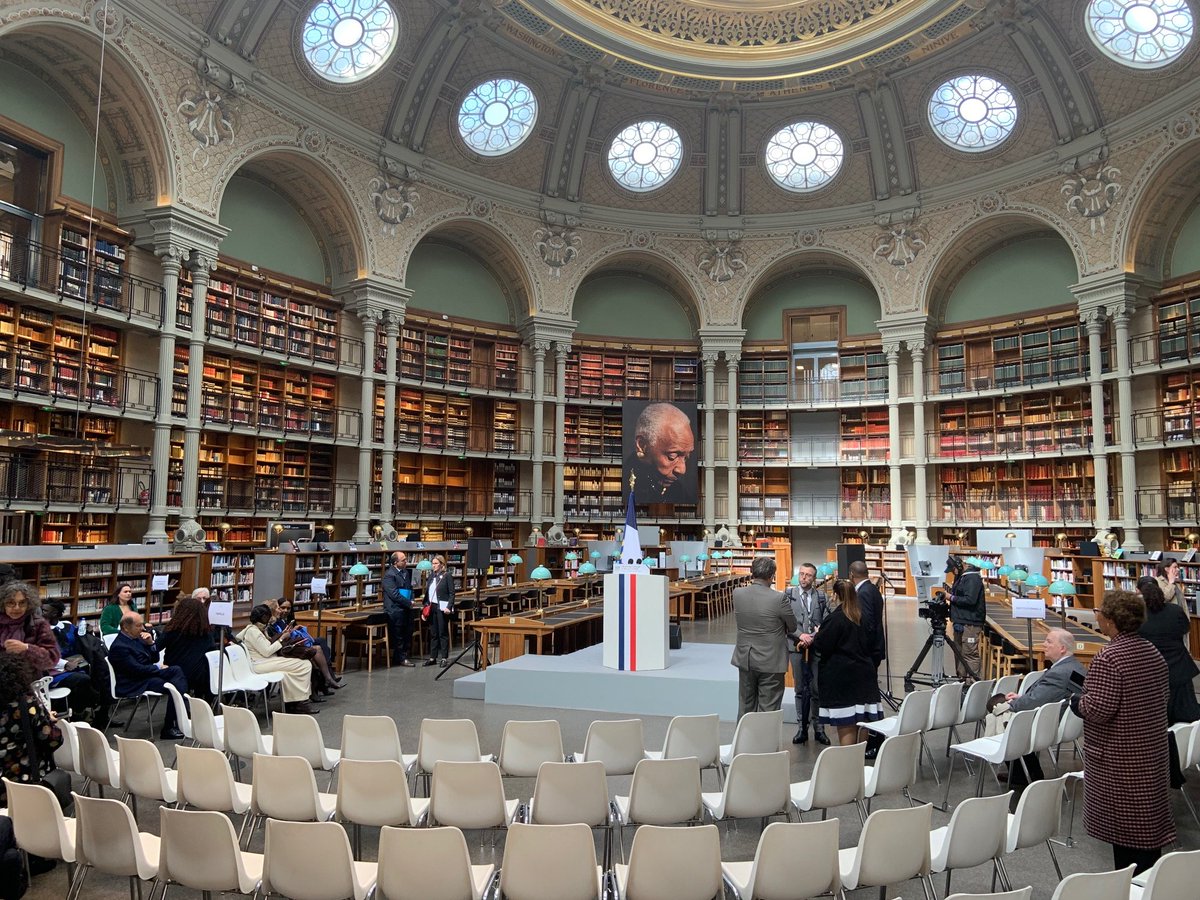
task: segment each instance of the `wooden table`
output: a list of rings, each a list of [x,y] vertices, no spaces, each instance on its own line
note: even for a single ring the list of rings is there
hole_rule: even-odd
[[[354,626],[367,624],[373,619],[386,616],[382,604],[371,604],[360,607],[348,606],[322,608],[320,615],[320,628],[318,629],[318,613],[314,610],[304,610],[295,612],[295,618],[298,624],[304,625],[313,637],[327,637],[333,659],[329,660],[331,668],[342,659],[341,652],[345,629]]]
[[[551,606],[523,615],[503,616],[472,622],[473,626],[485,651],[482,655],[482,667],[487,667],[489,639],[493,634],[499,636],[499,661],[505,661],[531,652],[542,655],[548,646],[551,654],[592,646],[603,639],[603,603],[584,604]]]
[[[1098,632],[1068,617],[1064,626],[1062,618],[1057,612],[1048,609],[1046,620],[1032,620],[1034,644],[1032,649],[1037,668],[1041,668],[1044,664],[1041,641],[1052,628],[1064,628],[1071,634],[1074,644],[1074,654],[1086,665],[1107,644],[1108,639]],[[1012,615],[1011,603],[1003,600],[988,599],[987,625],[1008,644],[1012,645],[1019,655],[1029,657],[1029,648],[1026,643],[1026,620],[1017,618]]]

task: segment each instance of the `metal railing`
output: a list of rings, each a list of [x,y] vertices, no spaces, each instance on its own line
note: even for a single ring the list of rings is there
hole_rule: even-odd
[[[152,471],[149,461],[105,458],[82,454],[39,451],[37,456],[18,450],[1,450],[0,455],[0,499],[10,505],[14,503],[46,507],[54,506],[103,507],[116,510],[147,505],[147,491],[152,479]]]
[[[444,357],[436,357],[436,363],[427,357],[424,365],[406,364],[402,358],[398,374],[398,381],[407,384],[417,384],[460,389],[476,389],[508,393],[531,394],[534,374],[532,369],[520,367],[509,367],[497,368],[490,364],[473,362],[451,363]],[[550,400],[554,398],[553,373],[552,369],[545,374],[546,381],[544,391]],[[376,373],[383,374],[377,362]]]
[[[1090,522],[1094,520],[1095,503],[1093,497],[1064,497],[1049,499],[1034,499],[1018,496],[1002,496],[986,491],[972,491],[972,496],[966,499],[952,498],[930,495],[928,499],[929,520],[936,524],[964,525],[975,524],[1008,524],[1016,522]]]
[[[63,408],[118,413],[138,412],[153,415],[157,413],[158,376],[152,373],[121,367],[108,370],[84,369],[79,361],[64,358],[35,355],[27,348],[10,347],[0,349],[0,390],[9,391],[16,397],[31,395],[48,398],[54,402],[67,401]],[[111,382],[104,379],[111,375]]]
[[[243,402],[243,398],[228,393],[221,387],[206,387],[202,399],[201,418],[205,423],[250,429],[261,432],[352,440],[358,440],[361,424],[361,412],[352,408],[340,407],[315,407],[308,405],[273,403],[258,405],[235,405]],[[176,411],[175,418],[186,418],[184,413]]]
[[[1020,389],[1036,387],[1053,387],[1065,382],[1072,382],[1086,379],[1089,373],[1087,353],[1080,356],[1050,356],[1034,359],[1028,357],[1013,361],[960,367],[929,372],[926,378],[926,394],[930,397],[938,396],[943,397],[983,391]]]

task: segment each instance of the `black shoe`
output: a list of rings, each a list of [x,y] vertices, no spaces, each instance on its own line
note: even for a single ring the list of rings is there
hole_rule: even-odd
[[[792,743],[798,745],[807,743],[808,737],[808,731],[800,728],[792,738]]]
[[[332,687],[327,686],[321,689],[321,696],[326,697],[333,696],[336,690]]]
[[[417,665],[409,660],[402,660],[394,664],[400,667],[414,667]]]
[[[438,660],[438,665],[443,668],[449,665],[449,661],[445,658]]]
[[[864,752],[865,759],[870,760],[875,760],[878,755],[878,748],[869,748]]]
[[[423,664],[424,667],[428,667],[437,665],[437,660],[433,658],[428,658]]]
[[[285,704],[285,708],[288,713],[299,714],[315,715],[320,713],[320,710],[316,708],[307,701],[300,701]]]
[[[818,730],[814,732],[814,736],[817,743],[825,746],[829,746],[831,742],[824,730]]]
[[[185,736],[183,732],[177,728],[164,728],[160,733],[159,738],[160,740],[169,741],[176,741],[184,739]]]

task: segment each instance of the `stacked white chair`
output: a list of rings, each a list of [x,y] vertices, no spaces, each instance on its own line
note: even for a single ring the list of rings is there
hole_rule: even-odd
[[[852,890],[864,887],[884,888],[913,879],[920,880],[927,897],[931,900],[936,897],[930,878],[930,846],[927,840],[913,838],[930,832],[932,805],[927,804],[913,808],[878,810],[871,814],[864,825],[857,846],[839,851],[840,876],[843,890]]]
[[[440,761],[461,762],[474,762],[491,761],[493,756],[481,753],[477,729],[474,721],[467,719],[437,719],[427,718],[422,721],[418,740],[417,759],[413,770],[418,778],[424,781],[426,788],[425,795],[430,797],[429,784],[436,763]]]
[[[82,792],[86,794],[92,784],[96,784],[102,797],[106,786],[117,790],[121,789],[119,758],[116,752],[110,746],[104,733],[96,729],[78,729],[80,771],[85,779]]]
[[[1069,875],[1058,884],[1050,900],[1128,900],[1131,887],[1131,880],[1135,868],[1132,864],[1124,869],[1115,871],[1092,873],[1077,873]]]
[[[699,822],[702,814],[699,765],[695,757],[681,759],[641,760],[634,771],[629,796],[618,795],[614,798],[615,820],[620,828],[619,840],[624,859],[624,830],[626,826],[658,825],[662,826]]]
[[[973,725],[974,729],[973,737],[978,737],[987,713],[987,702],[995,692],[995,683],[991,680],[982,680],[973,683],[967,688],[958,717],[951,727],[951,737],[953,742],[961,743],[957,730],[958,726]],[[949,755],[949,747],[946,754]]]
[[[263,854],[242,851],[229,819],[222,812],[197,810],[177,810],[163,807],[161,811],[161,833],[159,879],[165,886],[175,884],[208,894],[233,893],[249,896],[256,894],[263,875]]]
[[[505,797],[503,783],[498,765],[490,760],[459,762],[442,760],[435,762],[427,817],[431,824],[450,825],[463,829],[491,829],[494,837],[496,831],[504,829],[514,820],[520,804],[518,800],[509,800]]]
[[[356,856],[361,855],[361,827],[415,827],[424,821],[430,803],[428,799],[410,797],[407,780],[402,765],[394,760],[343,760],[339,772],[336,804],[338,819],[354,825],[354,844]]]
[[[910,790],[916,781],[921,747],[921,736],[917,732],[886,738],[880,747],[874,765],[864,767],[864,796],[866,811],[870,812],[872,799],[877,796],[894,793],[902,793],[910,806],[914,805]]]
[[[747,753],[736,755],[728,769],[723,789],[717,792],[701,792],[701,803],[712,822],[751,818],[765,820],[777,816],[790,817],[789,769],[790,759],[787,750],[774,753],[753,754]]]
[[[318,792],[313,771],[307,760],[300,757],[280,757],[255,754],[253,758],[251,820],[245,839],[248,844],[259,821],[276,820],[298,822],[322,822],[331,820],[336,813],[336,796]]]
[[[811,775],[808,780],[790,785],[790,798],[800,817],[806,812],[816,809],[822,810],[822,819],[827,818],[829,809],[852,803],[862,821],[864,816],[861,804],[865,790],[865,742],[852,745],[826,747],[819,754]]]
[[[1028,886],[1012,891],[984,893],[956,893],[948,896],[945,900],[1030,900],[1032,893],[1032,886]]]
[[[1020,850],[1045,842],[1059,879],[1064,877],[1051,840],[1059,831],[1061,824],[1062,801],[1067,775],[1053,779],[1036,781],[1028,785],[1022,793],[1015,813],[1009,814],[1005,850],[1006,855]],[[1006,886],[1011,886],[1002,857],[999,862]]]
[[[153,711],[158,701],[163,695],[158,692],[148,690],[133,694],[119,694],[117,686],[117,679],[115,671],[110,660],[106,657],[104,661],[108,671],[111,695],[115,698],[115,702],[111,710],[110,723],[103,731],[107,731],[120,708],[122,703],[130,702],[133,706],[130,721],[130,727],[132,727],[132,717],[136,714],[138,705],[144,703],[146,708],[148,732],[149,736],[153,737],[153,725],[152,721]]]
[[[12,820],[16,844],[21,851],[67,863],[67,894],[74,880],[76,856],[76,821],[65,817],[54,793],[43,785],[18,783],[4,778],[9,814]]]
[[[559,721],[553,720],[522,721],[514,720],[505,723],[497,759],[502,775],[513,777],[536,777],[543,762],[563,762],[565,758]]]
[[[224,750],[238,761],[249,761],[255,754],[266,755],[273,755],[273,738],[262,734],[257,718],[249,708],[226,706],[224,710]]]
[[[596,720],[590,724],[586,737],[583,751],[573,755],[573,759],[578,762],[600,761],[604,763],[607,776],[631,775],[639,762],[646,757],[642,723],[642,719],[626,719],[622,720]]]
[[[1037,710],[1023,710],[1014,714],[1003,733],[997,736],[986,736],[962,743],[951,744],[949,748],[952,754],[950,770],[947,777],[943,806],[947,808],[955,753],[987,764],[996,779],[995,767],[1003,763],[1014,762],[1029,752],[1032,742],[1032,727]],[[985,767],[981,764],[977,779],[976,796],[982,795]]]
[[[719,761],[723,772],[730,765],[734,757],[741,753],[773,753],[783,749],[782,742],[783,712],[782,710],[746,713],[738,721],[731,744],[720,746]]]
[[[410,774],[417,761],[417,754],[403,754],[396,721],[390,716],[369,716],[347,715],[343,719],[341,754],[342,760],[360,760],[365,761],[392,760],[402,764],[406,775]]]
[[[251,785],[235,782],[227,759],[221,751],[211,748],[179,747],[177,765],[179,804],[206,812],[219,812],[228,816],[235,814],[243,817],[241,831],[245,832],[252,818],[250,811],[253,797]]]
[[[604,865],[607,869],[611,864],[613,813],[608,796],[604,763],[598,761],[571,763],[544,763],[540,766],[532,797],[526,808],[524,816],[526,822],[532,824],[584,824],[593,829],[604,829]]]
[[[246,651],[242,646],[232,643],[225,646],[226,664],[226,674],[232,673],[236,691],[246,693],[261,693],[264,705],[264,715],[269,711],[269,695],[272,687],[281,684],[285,676],[282,672],[259,672],[255,670]],[[280,710],[284,708],[282,692],[280,692]]]
[[[117,752],[119,763],[119,783],[125,798],[133,798],[133,808],[136,821],[137,799],[151,800],[158,804],[172,805],[178,801],[177,772],[166,767],[157,746],[148,740],[130,739],[117,736]]]
[[[717,773],[719,783],[721,774],[720,757],[720,723],[718,714],[673,717],[668,725],[662,751],[646,750],[645,758],[654,759],[696,757],[702,772],[710,768]]]
[[[770,823],[761,835],[753,861],[739,862],[723,862],[721,867],[725,883],[738,900],[756,900],[760,898],[808,898],[828,893],[836,896],[841,888],[838,862],[839,820],[835,818],[814,823]]]

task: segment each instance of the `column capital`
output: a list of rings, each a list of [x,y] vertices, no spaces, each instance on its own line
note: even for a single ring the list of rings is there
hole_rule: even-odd
[[[553,345],[553,341],[539,339],[535,339],[529,343],[530,348],[535,356],[544,359],[546,354],[550,351]]]
[[[191,272],[194,283],[209,282],[211,273],[215,270],[217,263],[217,254],[199,250],[192,250],[186,263],[187,267]]]
[[[735,353],[740,357],[742,346],[746,333],[744,329],[739,328],[714,326],[699,329],[697,333],[701,343],[701,352],[716,354],[725,353],[727,357]]]
[[[540,313],[524,320],[520,325],[519,330],[525,343],[532,347],[538,342],[546,342],[548,351],[551,344],[557,345],[564,344],[569,348],[578,323],[566,317]]]
[[[122,218],[120,222],[122,227],[132,232],[135,245],[148,250],[163,258],[165,266],[169,257],[177,256],[181,264],[192,251],[199,251],[215,259],[220,245],[229,232],[228,228],[213,220],[181,207],[163,206]]]
[[[725,356],[728,370],[731,374],[736,372],[742,355],[740,352],[730,352],[726,351]]]
[[[414,293],[399,282],[377,276],[371,276],[350,281],[336,290],[335,296],[347,310],[354,313],[365,323],[367,315],[373,316],[376,323],[394,321],[397,328],[404,322],[408,303]]]
[[[929,316],[925,314],[907,314],[900,316],[882,318],[875,323],[881,335],[885,352],[889,345],[895,345],[899,350],[901,346],[907,347],[912,355],[923,353],[930,340],[931,323]]]
[[[716,369],[715,367],[719,358],[719,353],[715,351],[702,351],[700,355],[703,364],[706,370]]]
[[[902,346],[901,341],[885,341],[882,346],[883,352],[889,364],[898,364]]]
[[[554,349],[557,362],[564,364],[572,349],[572,345],[570,341],[556,340],[554,343]]]
[[[1097,310],[1102,315],[1114,316],[1118,309],[1125,309],[1130,313],[1159,288],[1159,284],[1141,275],[1120,270],[1101,273],[1086,277],[1069,288],[1078,302],[1081,320],[1086,324]]]

